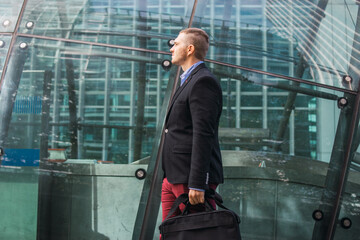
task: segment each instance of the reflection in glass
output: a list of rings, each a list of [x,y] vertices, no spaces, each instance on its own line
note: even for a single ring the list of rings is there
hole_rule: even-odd
[[[52,0],[41,0],[39,1],[29,1],[26,7],[19,32],[52,37],[60,37],[85,41],[129,46],[133,46],[133,41],[140,45],[139,37],[144,36],[148,38],[146,48],[151,49],[168,51],[167,41],[175,36],[188,20],[194,0],[186,1],[186,5],[178,3],[174,4],[169,1],[147,0],[140,0],[132,1],[126,0],[101,2],[94,0],[87,1],[81,0],[68,0],[64,1]],[[34,22],[34,27],[30,29],[25,27],[27,22]]]
[[[116,163],[129,163],[150,155],[156,124],[158,120],[160,107],[170,72],[164,71],[160,65],[165,56],[154,54],[143,54],[139,52],[132,52],[116,49],[93,47],[89,45],[65,44],[58,42],[22,38],[17,41],[31,42],[29,57],[33,60],[26,63],[17,95],[11,123],[7,145],[16,148],[27,146],[31,148],[39,148],[41,132],[41,116],[42,98],[50,97],[50,106],[48,114],[49,133],[48,146],[52,149],[65,149],[67,158],[84,159],[90,159]],[[140,156],[134,159],[134,139],[136,131],[140,131],[141,137]],[[140,76],[145,80],[145,91],[141,105],[139,105],[138,83]],[[143,124],[139,126],[134,124],[139,115],[139,107],[143,107]],[[49,89],[48,96],[43,96],[45,89],[43,83],[48,75]],[[144,73],[139,72],[140,63],[146,63],[146,68]]]
[[[217,64],[213,64],[212,69],[216,76],[220,77],[222,82],[224,110],[222,114],[220,127],[232,129],[236,128],[240,128],[248,129],[249,139],[244,135],[242,140],[241,136],[233,140],[233,145],[224,145],[224,149],[266,151],[274,151],[292,155],[306,157],[310,159],[326,161],[322,159],[316,154],[320,149],[317,142],[318,136],[322,136],[320,140],[328,144],[322,147],[324,149],[331,149],[332,139],[326,139],[321,131],[326,131],[324,124],[320,125],[319,120],[331,113],[325,109],[318,109],[317,105],[335,105],[338,95],[329,93],[325,91],[301,84],[295,86],[287,81],[253,72],[233,69]],[[289,93],[295,91],[298,93],[293,104],[291,109],[292,113],[289,119],[289,125],[283,126],[280,124],[283,117],[284,107],[287,101]],[[252,131],[261,130],[263,133],[261,138],[251,140]],[[281,128],[285,135],[281,136],[278,135]],[[333,116],[334,121],[336,121],[334,114]]]
[[[208,58],[218,61],[249,67],[256,69],[303,79],[341,88],[354,90],[358,87],[350,86],[341,80],[344,75],[358,75],[359,71],[356,66],[358,60],[355,56],[351,56],[353,47],[354,25],[346,20],[344,16],[334,15],[337,4],[329,4],[325,12],[312,1],[266,1],[265,8],[262,1],[228,1],[220,0],[206,3],[200,1],[199,6],[206,5],[197,9],[194,20],[194,26],[201,27],[210,33],[211,40],[210,54]],[[299,71],[302,63],[309,65],[307,69]],[[350,15],[356,16],[355,5]]]
[[[13,32],[15,28],[15,26],[19,17],[19,13],[20,13],[24,0],[13,0],[11,1],[1,1],[0,4],[0,32]]]

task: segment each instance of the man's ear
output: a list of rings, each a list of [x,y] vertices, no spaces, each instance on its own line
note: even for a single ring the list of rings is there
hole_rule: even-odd
[[[187,56],[191,56],[189,55],[194,54],[195,49],[194,45],[190,44],[188,47],[187,52]]]

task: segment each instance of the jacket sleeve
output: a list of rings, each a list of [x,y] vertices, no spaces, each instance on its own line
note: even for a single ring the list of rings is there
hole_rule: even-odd
[[[220,87],[216,80],[210,76],[206,76],[197,80],[190,91],[189,102],[193,128],[193,140],[192,145],[191,166],[188,184],[190,188],[206,189],[206,185],[208,184],[211,155],[216,139],[215,133],[216,134],[219,122],[219,115],[221,111],[222,92]]]

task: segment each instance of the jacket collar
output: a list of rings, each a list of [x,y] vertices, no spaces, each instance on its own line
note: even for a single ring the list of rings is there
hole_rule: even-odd
[[[182,85],[178,87],[171,101],[172,104],[174,101],[187,85],[191,80],[194,75],[201,69],[205,67],[205,65],[206,64],[202,63],[200,64],[191,72],[189,76],[186,80]]]
[[[204,63],[202,63],[196,67],[191,73],[187,79],[182,85],[183,86],[179,86],[175,92],[174,96],[173,97],[170,102],[171,105],[170,106],[166,116],[166,121],[168,117],[168,116],[175,101],[180,94],[185,88],[187,85],[191,80],[194,75],[201,69],[206,67]]]

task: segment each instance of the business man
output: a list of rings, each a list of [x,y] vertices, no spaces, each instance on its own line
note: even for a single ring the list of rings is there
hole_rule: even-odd
[[[188,193],[191,205],[195,205],[191,211],[200,211],[204,210],[204,205],[196,205],[204,202],[205,189],[209,188],[216,189],[217,185],[223,182],[223,172],[221,156],[218,139],[218,132],[219,120],[222,110],[222,91],[219,82],[206,67],[203,61],[208,50],[209,44],[209,38],[205,31],[195,28],[189,28],[181,31],[175,40],[173,47],[169,50],[172,54],[172,63],[180,66],[184,72],[181,76],[181,84],[175,93],[169,107],[165,122],[165,136],[162,157],[162,164],[164,172],[164,178],[162,188],[162,198],[163,220],[165,219],[175,199],[183,193]],[[179,214],[185,206],[182,206],[175,215]]]

